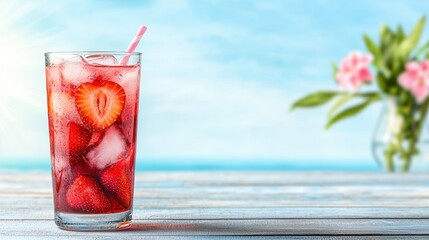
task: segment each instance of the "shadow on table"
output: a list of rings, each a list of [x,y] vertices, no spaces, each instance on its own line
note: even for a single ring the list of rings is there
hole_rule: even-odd
[[[170,231],[191,230],[197,230],[202,228],[203,227],[195,224],[160,224],[140,223],[133,223],[130,228],[123,230],[126,231]]]
[[[165,235],[195,235],[217,235],[221,234],[222,235],[226,234],[243,235],[249,234],[249,232],[267,232],[266,226],[260,226],[256,224],[251,225],[241,224],[230,224],[223,220],[203,221],[195,223],[187,221],[180,223],[176,220],[170,220],[172,221],[154,222],[133,222],[130,228],[123,230],[126,231],[139,231],[147,233],[152,231],[153,233]]]

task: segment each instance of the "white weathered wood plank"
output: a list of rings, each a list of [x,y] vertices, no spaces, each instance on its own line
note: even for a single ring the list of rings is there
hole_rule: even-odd
[[[134,223],[132,229],[118,232],[96,232],[94,233],[65,231],[58,229],[52,221],[42,220],[22,220],[18,221],[4,220],[0,220],[0,236],[70,236],[171,236],[261,236],[265,235],[276,236],[318,236],[322,235],[332,236],[355,235],[428,235],[429,223],[429,219],[238,219],[201,220],[139,220]]]
[[[178,216],[191,219],[212,217],[217,218],[224,218],[237,216],[250,217],[300,217],[321,217],[326,218],[345,217],[371,218],[380,216],[391,218],[397,217],[402,218],[425,218],[429,216],[428,197],[421,198],[417,197],[386,198],[354,197],[345,200],[341,197],[325,196],[326,199],[315,197],[308,199],[304,198],[288,199],[287,193],[283,199],[276,200],[269,196],[261,199],[235,199],[237,195],[225,193],[226,199],[209,198],[205,199],[200,197],[211,193],[203,190],[198,194],[190,194],[179,199],[174,198],[175,191],[171,190],[168,191],[169,198],[156,197],[161,193],[154,194],[141,189],[144,194],[136,193],[134,206],[135,212],[143,212],[145,217],[150,216],[159,217]],[[7,219],[14,217],[18,219],[27,218],[33,219],[38,216],[44,218],[51,217],[53,206],[50,190],[46,190],[46,194],[40,196],[36,193],[19,195],[13,193],[0,195],[0,219]],[[263,194],[263,192],[256,191],[254,195]]]
[[[299,240],[308,240],[312,239],[329,240],[404,240],[402,239],[410,240],[426,239],[429,237],[425,235],[421,236],[406,236],[400,235],[378,236],[144,236],[144,238],[141,236],[134,236],[126,235],[122,234],[118,236],[117,235],[109,236],[101,236],[91,233],[86,236],[81,235],[79,236],[61,236],[61,239],[70,240],[80,240],[85,239],[98,240],[111,239],[118,240],[116,239],[139,240],[143,239],[147,240],[200,240],[198,239],[207,240],[248,240],[246,239],[255,240],[276,240],[280,239]],[[59,236],[31,236],[31,240],[48,240],[53,239],[57,240]],[[25,236],[7,236],[7,240],[28,240],[29,238]]]
[[[140,220],[149,219],[159,220],[160,219],[221,219],[256,219],[279,218],[287,218],[291,219],[298,218],[304,219],[309,218],[327,219],[350,218],[363,218],[367,219],[378,218],[397,218],[420,219],[425,218],[429,219],[429,208],[334,208],[254,208],[250,207],[242,208],[212,208],[196,207],[194,208],[186,208],[182,209],[172,208],[153,209],[145,208],[134,208],[134,219]],[[31,203],[35,206],[30,210],[28,206],[18,207],[2,207],[0,210],[0,220],[4,220],[13,219],[17,220],[22,219],[34,219],[49,220],[53,219],[53,206],[51,205],[41,208],[35,203]]]

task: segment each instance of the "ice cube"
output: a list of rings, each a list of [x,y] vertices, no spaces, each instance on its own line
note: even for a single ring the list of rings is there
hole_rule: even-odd
[[[76,174],[75,174],[73,170],[74,168],[72,164],[71,165],[72,157],[70,156],[58,154],[54,157],[54,162],[53,166],[56,189],[57,194],[60,190],[60,188],[64,189],[65,188],[72,182]]]
[[[118,126],[113,125],[107,129],[104,135],[98,145],[97,145],[91,150],[85,156],[90,166],[100,170],[105,168],[122,159],[122,157],[126,155],[128,148],[123,134],[121,130]]]
[[[138,96],[139,92],[138,93],[139,87],[140,79],[139,71],[137,67],[126,69],[122,69],[121,68],[120,75],[117,80],[117,83],[124,89],[126,94],[127,102],[131,103],[135,102]]]
[[[66,92],[60,92],[62,91],[54,92],[52,90],[49,99],[49,110],[52,115],[53,118],[61,121],[66,122],[65,120],[70,121],[74,122],[78,124],[82,124],[82,120],[81,120],[77,109],[75,104],[75,100],[73,96]]]
[[[117,59],[112,55],[92,55],[85,57],[85,59],[88,63],[95,65],[112,66],[114,66],[118,64],[118,63]]]
[[[124,135],[125,136],[128,143],[132,143],[135,142],[135,131],[134,133],[135,127],[134,128],[135,123],[134,118],[128,118],[124,116],[124,113],[123,113],[122,117],[122,122],[121,124]]]
[[[55,176],[60,176],[60,174],[62,171],[70,166],[69,161],[67,156],[58,155],[53,158],[54,160],[53,164],[54,172]]]
[[[51,61],[51,65],[59,65],[63,63],[64,62],[64,58],[57,57],[55,58]]]
[[[117,82],[124,90],[126,94],[126,100],[123,111],[121,115],[121,119],[123,123],[127,126],[125,130],[126,135],[130,142],[132,142],[132,138],[133,132],[134,121],[137,115],[137,110],[136,105],[138,104],[139,84],[139,75],[138,68],[132,68],[121,71],[120,76],[117,81]]]
[[[58,88],[56,87],[60,85],[61,77],[61,69],[59,66],[56,65],[52,66],[51,66],[46,69],[46,76],[48,87],[49,85],[51,89],[54,88]]]
[[[75,56],[65,60],[61,65],[61,70],[63,83],[66,87],[67,88],[77,86],[85,82],[92,81],[93,75],[93,74],[89,68],[89,66],[85,60],[81,57],[79,56]]]
[[[135,147],[136,145],[133,143],[129,145],[129,149],[128,154],[124,159],[125,162],[130,168],[131,166],[133,170],[134,168],[134,164],[135,154],[135,150],[136,152]]]

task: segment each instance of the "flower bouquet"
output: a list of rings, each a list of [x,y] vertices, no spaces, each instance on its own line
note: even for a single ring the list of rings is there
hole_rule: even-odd
[[[381,26],[379,39],[377,43],[364,33],[363,39],[369,53],[363,53],[356,51],[349,54],[341,61],[339,65],[333,64],[333,75],[341,90],[335,91],[318,91],[293,102],[292,109],[316,107],[334,101],[328,115],[328,120],[326,124],[327,129],[338,122],[356,115],[373,103],[381,101],[386,102],[386,109],[382,116],[379,128],[384,129],[373,142],[373,151],[376,158],[387,171],[392,172],[397,171],[408,172],[413,159],[423,154],[420,148],[422,135],[425,130],[425,121],[429,105],[429,49],[429,41],[419,46],[425,23],[425,17],[422,17],[408,35],[400,25],[394,30],[385,25]],[[362,88],[375,82],[377,87],[368,88],[373,90],[361,91]]]

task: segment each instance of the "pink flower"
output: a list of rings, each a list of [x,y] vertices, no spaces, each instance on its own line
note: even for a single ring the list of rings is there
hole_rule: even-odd
[[[409,90],[414,96],[419,103],[423,102],[429,94],[429,60],[425,60],[420,63],[415,61],[407,63],[405,72],[400,75],[398,80],[400,85],[405,89]]]
[[[342,90],[349,90],[355,91],[359,90],[360,85],[364,83],[369,82],[373,79],[373,77],[369,69],[369,66],[373,59],[372,55],[368,54],[363,54],[357,51],[355,51],[348,54],[346,58],[341,61],[339,66],[339,70],[336,75],[336,80],[338,81],[339,85]]]

